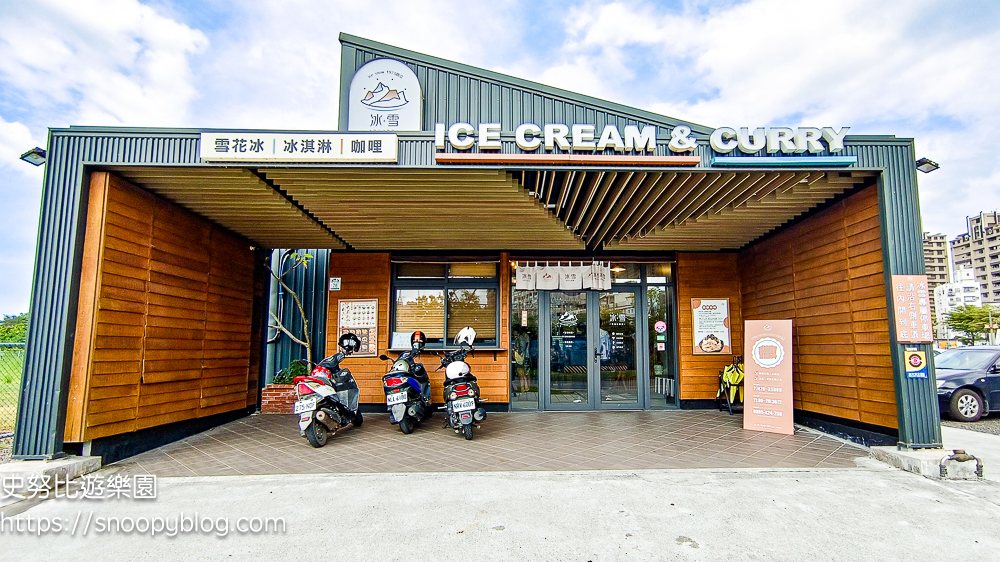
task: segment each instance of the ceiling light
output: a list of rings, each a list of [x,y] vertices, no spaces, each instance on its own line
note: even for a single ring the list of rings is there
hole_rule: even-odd
[[[39,166],[45,163],[46,159],[46,151],[38,146],[20,155],[20,159],[36,166]]]
[[[940,167],[937,163],[927,158],[922,158],[917,160],[915,164],[917,169],[925,173],[928,173],[937,169]]]

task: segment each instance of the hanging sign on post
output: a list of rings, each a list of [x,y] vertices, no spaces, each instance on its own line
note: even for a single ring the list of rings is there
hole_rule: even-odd
[[[927,275],[892,275],[893,310],[894,324],[897,343],[933,343],[933,335],[930,311]]]
[[[793,419],[792,364],[792,320],[747,320],[745,324],[745,385],[744,429],[792,435],[794,431]]]

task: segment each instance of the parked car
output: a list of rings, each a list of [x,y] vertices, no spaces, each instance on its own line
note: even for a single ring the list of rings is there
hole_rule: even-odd
[[[934,357],[940,410],[948,413],[955,421],[972,422],[991,412],[1000,410],[1000,346],[976,346],[949,350]]]

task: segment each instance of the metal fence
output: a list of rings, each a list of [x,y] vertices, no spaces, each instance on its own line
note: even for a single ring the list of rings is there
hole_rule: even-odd
[[[5,439],[12,435],[15,422],[19,399],[19,395],[25,355],[25,343],[0,343],[0,439]]]

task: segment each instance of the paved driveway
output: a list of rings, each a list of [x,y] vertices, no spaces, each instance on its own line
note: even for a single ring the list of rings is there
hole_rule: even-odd
[[[412,435],[404,435],[388,422],[387,414],[366,415],[362,428],[345,428],[321,449],[313,449],[298,432],[296,415],[258,415],[250,416],[111,465],[105,471],[155,474],[159,476],[207,476],[256,474],[539,471],[720,468],[855,468],[855,458],[869,456],[866,449],[806,428],[797,428],[793,437],[742,430],[742,416],[706,410],[686,411],[556,412],[490,414],[472,442],[442,427],[444,419],[439,413],[419,426]]]

